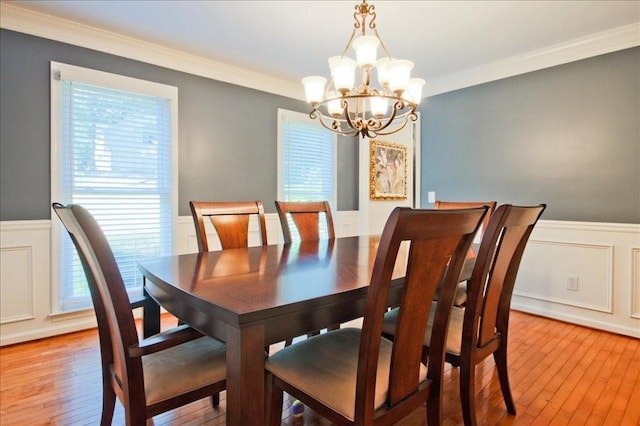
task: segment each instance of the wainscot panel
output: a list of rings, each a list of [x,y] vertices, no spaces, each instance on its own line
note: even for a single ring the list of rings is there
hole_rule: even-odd
[[[536,227],[525,251],[515,287],[512,308],[565,321],[636,337],[640,337],[640,225],[603,223],[554,221],[540,221]]]

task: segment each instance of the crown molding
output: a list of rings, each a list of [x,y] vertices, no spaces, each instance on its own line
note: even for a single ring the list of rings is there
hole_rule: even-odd
[[[1,2],[0,27],[11,30],[41,37],[99,51],[241,86],[300,100],[305,100],[303,89],[299,83],[277,78],[165,47],[92,27],[72,21],[32,11]],[[423,92],[423,97],[427,97],[501,79],[616,51],[640,45],[640,23],[634,23],[520,55],[482,65],[428,80]]]
[[[237,85],[296,99],[305,100],[303,89],[299,83],[277,78],[220,62],[189,54],[173,49],[103,30],[76,22],[29,10],[1,2],[0,27],[6,29],[49,39],[127,58]]]
[[[423,96],[427,97],[505,78],[592,57],[633,47],[640,45],[640,23],[634,23],[548,47],[512,57],[482,65],[428,80]]]

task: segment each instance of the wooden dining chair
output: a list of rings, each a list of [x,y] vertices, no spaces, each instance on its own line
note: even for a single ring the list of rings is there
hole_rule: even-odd
[[[283,234],[285,244],[291,244],[293,240],[289,219],[290,217],[295,227],[301,242],[316,241],[321,239],[322,235],[322,224],[320,218],[324,215],[327,238],[331,240],[335,239],[335,233],[333,219],[329,201],[305,202],[295,202],[275,201],[276,210],[277,210]],[[326,328],[329,332],[340,328],[340,324],[335,324]],[[308,333],[309,337],[320,333],[318,330]],[[284,344],[288,346],[292,343],[292,339],[287,339]]]
[[[83,206],[53,203],[53,209],[68,232],[80,258],[87,280],[97,319],[102,363],[103,387],[103,401],[101,425],[110,425],[113,417],[116,395],[123,405],[127,425],[146,425],[146,420],[158,414],[218,393],[226,388],[226,347],[222,342],[208,337],[185,325],[168,330],[140,341],[123,280],[108,242],[101,229],[91,214]]]
[[[205,224],[205,218],[209,219],[216,230],[222,249],[243,248],[248,247],[249,224],[250,216],[256,215],[262,246],[268,245],[263,204],[261,201],[234,202],[220,202],[190,201],[190,207],[195,226],[199,252],[205,252],[211,250],[211,245],[208,240]]]
[[[446,343],[446,360],[453,365],[460,367],[460,394],[465,425],[475,425],[475,366],[493,353],[503,397],[509,413],[515,416],[516,410],[509,384],[507,362],[508,326],[511,300],[516,277],[524,250],[533,229],[546,206],[542,204],[537,206],[521,207],[510,205],[502,205],[495,211],[484,234],[472,275],[468,287],[468,299],[465,308],[453,306]],[[384,335],[393,340],[396,321],[401,312],[393,310],[385,315],[384,324]],[[432,332],[437,329],[437,322],[431,318],[424,336],[424,346],[423,361],[428,358],[432,349]],[[440,302],[432,302],[432,311]]]
[[[328,201],[308,202],[295,202],[275,201],[275,205],[278,213],[283,233],[284,241],[287,244],[293,241],[291,230],[288,217],[290,216],[298,232],[300,241],[311,241],[321,239],[321,232],[322,226],[320,220],[322,214],[325,218],[326,230],[328,239],[335,239],[335,233],[331,209]]]
[[[434,208],[439,209],[450,209],[473,208],[484,206],[487,206],[489,210],[483,221],[481,228],[477,232],[475,241],[481,240],[483,234],[486,230],[491,216],[496,209],[497,201],[448,201],[436,200],[434,204]],[[467,299],[467,282],[462,280],[458,285],[454,301],[454,305],[463,307]],[[475,252],[476,248],[473,244],[469,250],[468,257],[471,258],[476,256]],[[437,291],[435,300],[437,300],[439,291],[438,293]]]
[[[466,253],[487,207],[470,210],[445,211],[431,210],[415,210],[397,207],[388,218],[379,243],[365,306],[362,329],[346,328],[312,337],[282,349],[266,360],[269,417],[271,425],[280,425],[283,396],[283,390],[335,424],[352,425],[393,424],[412,412],[423,404],[428,403],[427,416],[430,425],[439,424],[440,399],[444,359],[444,343],[450,310],[454,291]],[[410,242],[402,292],[395,343],[382,337],[383,316],[386,311],[389,292],[400,247],[403,242]],[[422,341],[413,337],[424,334],[433,296],[437,286],[442,282],[443,288],[441,302],[435,315],[438,326],[431,339],[432,350],[427,366],[421,362],[422,352]]]
[[[263,203],[259,200],[254,201],[226,202],[193,201],[189,202],[196,231],[199,253],[210,251],[210,247],[204,219],[208,218],[214,227],[223,250],[248,247],[249,225],[251,216],[256,216],[260,235],[261,246],[268,246]],[[214,396],[214,402],[219,402],[219,396]],[[269,347],[265,347],[265,352],[269,353]]]
[[[489,209],[483,221],[482,226],[479,230],[480,235],[486,231],[486,230],[492,214],[495,210],[497,205],[497,201],[448,201],[436,200],[434,203],[434,209],[451,209],[474,208],[483,206],[487,206]]]

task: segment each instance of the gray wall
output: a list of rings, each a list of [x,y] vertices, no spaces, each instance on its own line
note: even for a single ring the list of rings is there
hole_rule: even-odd
[[[422,199],[426,206],[427,191],[435,191],[439,200],[495,200],[517,204],[548,203],[542,219],[624,223],[640,223],[640,48],[633,48],[427,98],[422,105]]]
[[[304,102],[168,69],[91,50],[2,29],[0,33],[0,221],[50,219],[50,87],[49,76],[50,60],[177,86],[179,93],[179,215],[190,215],[188,201],[193,199],[210,200],[235,200],[262,199],[267,212],[275,212],[274,202],[277,190],[277,108],[306,112],[310,109]],[[340,138],[338,142],[338,210],[358,210],[358,147],[355,138]],[[250,118],[244,122],[239,118]]]

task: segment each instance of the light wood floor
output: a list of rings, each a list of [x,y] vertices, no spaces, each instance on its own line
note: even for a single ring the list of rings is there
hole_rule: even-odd
[[[510,377],[518,414],[514,417],[507,414],[502,399],[492,358],[480,365],[476,377],[478,420],[480,425],[640,425],[640,340],[555,321],[513,311],[511,319],[509,354]],[[99,353],[96,329],[0,348],[0,425],[98,425],[100,416],[101,404],[101,386]],[[223,392],[221,408],[215,411],[205,399],[154,418],[154,425],[223,425],[225,421],[225,396]],[[458,399],[458,369],[448,368],[445,377],[443,425],[463,424]],[[424,425],[425,410],[421,408],[400,424],[405,425]],[[306,410],[304,425],[327,425],[326,421]],[[124,424],[122,407],[117,402],[113,425]],[[289,417],[285,411],[283,425],[304,424]],[[166,315],[162,324],[173,325],[176,320]]]

